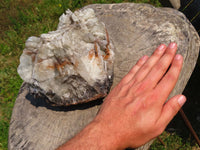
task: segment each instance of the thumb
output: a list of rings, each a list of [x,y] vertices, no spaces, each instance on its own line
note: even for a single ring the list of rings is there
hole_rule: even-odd
[[[165,103],[161,113],[161,115],[158,121],[158,124],[160,124],[166,127],[168,124],[173,118],[184,104],[186,101],[186,97],[183,95],[177,95],[175,96],[170,99]]]

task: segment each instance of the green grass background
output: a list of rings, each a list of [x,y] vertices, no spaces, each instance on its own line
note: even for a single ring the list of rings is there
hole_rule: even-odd
[[[49,31],[55,30],[57,26],[59,16],[63,13],[64,9],[68,9],[75,10],[80,8],[86,5],[94,3],[117,3],[126,2],[147,3],[151,4],[157,7],[161,6],[158,0],[1,0],[0,3],[0,150],[6,150],[7,148],[8,135],[9,123],[11,117],[12,109],[20,87],[22,83],[22,81],[17,73],[17,67],[19,63],[19,58],[23,50],[26,39],[31,36],[38,36],[42,33],[46,33]],[[193,149],[197,149],[195,143],[189,137],[187,140],[183,140],[178,134],[164,132],[161,136],[162,140],[165,142],[166,146],[163,146],[157,139],[151,147],[152,150],[162,150],[166,149],[170,150],[181,149],[186,149],[190,150]]]

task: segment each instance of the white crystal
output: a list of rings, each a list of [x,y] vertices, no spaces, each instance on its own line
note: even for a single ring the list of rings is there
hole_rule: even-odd
[[[39,37],[29,37],[26,42],[24,51],[20,59],[20,64],[18,68],[18,73],[25,82],[30,83],[32,88],[37,88],[37,90],[32,90],[46,95],[49,99],[51,101],[59,105],[66,105],[80,103],[87,101],[93,100],[100,97],[105,96],[108,92],[111,85],[113,72],[114,46],[110,40],[104,24],[97,19],[92,8],[79,10],[73,13],[69,10],[59,18],[59,23],[56,31],[52,31],[46,34],[43,34]]]

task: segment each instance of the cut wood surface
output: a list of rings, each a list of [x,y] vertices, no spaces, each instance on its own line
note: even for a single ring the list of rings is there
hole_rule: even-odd
[[[157,46],[162,43],[167,45],[171,42],[177,42],[178,46],[178,53],[182,54],[184,58],[184,65],[178,82],[170,97],[176,94],[182,93],[192,72],[195,65],[199,50],[199,38],[195,30],[183,14],[182,14],[176,10],[168,8],[156,8],[150,5],[146,4],[123,3],[121,4],[99,4],[86,6],[94,9],[97,16],[101,21],[105,23],[107,29],[111,40],[112,40],[115,47],[114,78],[113,86],[115,86],[131,68],[142,55],[151,55]],[[28,92],[28,84],[24,83],[21,88],[17,99],[16,100],[11,119],[9,133],[9,144],[8,146],[10,150],[52,150],[67,141],[88,124],[96,115],[103,100],[101,99],[84,104],[65,107],[58,107],[52,106],[46,102],[45,98],[39,97],[35,97]],[[147,150],[151,143],[151,142],[143,147],[137,148],[143,150]]]

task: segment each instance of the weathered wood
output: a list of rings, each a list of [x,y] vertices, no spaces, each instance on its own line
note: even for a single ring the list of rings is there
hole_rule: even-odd
[[[182,54],[184,58],[184,65],[178,82],[170,97],[174,95],[182,92],[194,68],[198,54],[199,48],[199,38],[193,27],[185,17],[179,12],[173,9],[169,9],[156,8],[150,5],[129,3],[124,3],[122,4],[116,4],[92,5],[86,6],[94,9],[98,18],[105,23],[111,39],[116,47],[115,53],[114,74],[114,81],[113,86],[115,86],[136,62],[139,58],[145,54],[147,55],[151,55],[155,48],[161,43],[168,44],[173,41],[177,42],[178,46],[178,53]],[[21,149],[36,150],[40,149],[45,150],[52,150],[67,141],[83,128],[94,118],[100,107],[102,100],[98,100],[84,104],[66,107],[54,107],[45,102],[45,98],[40,97],[36,98],[29,94],[27,88],[28,85],[24,83],[20,90],[19,94],[14,107],[10,124],[9,137],[9,150],[16,150]],[[143,147],[139,148],[141,150],[146,150],[150,146],[151,142]]]

